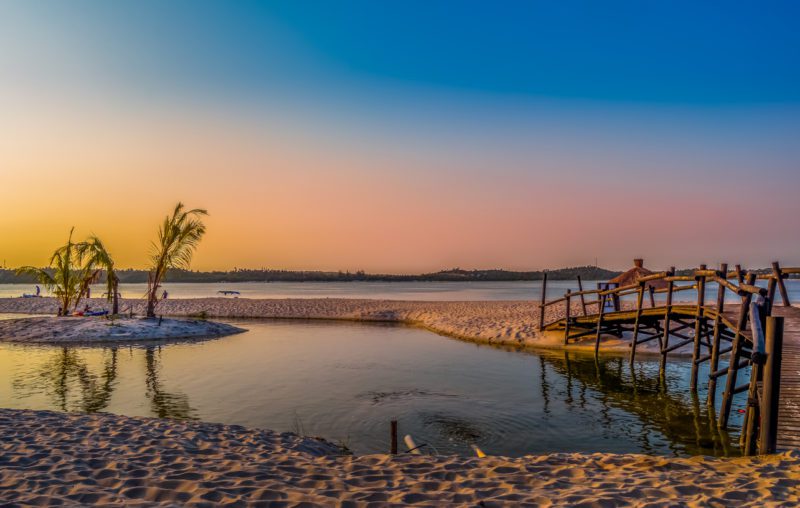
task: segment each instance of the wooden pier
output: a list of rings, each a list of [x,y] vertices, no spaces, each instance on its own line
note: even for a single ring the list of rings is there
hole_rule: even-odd
[[[688,275],[676,275],[673,269],[636,278],[634,283],[610,289],[568,291],[560,299],[545,301],[546,277],[543,284],[539,326],[544,331],[563,334],[565,346],[579,339],[593,338],[595,355],[599,355],[604,337],[611,336],[630,341],[629,361],[632,366],[640,344],[657,341],[662,377],[670,355],[692,353],[690,388],[696,393],[700,380],[700,366],[708,362],[708,373],[703,382],[708,384],[707,405],[715,411],[719,406],[717,420],[720,429],[727,429],[735,395],[746,393],[747,401],[740,443],[746,455],[800,447],[800,308],[792,307],[784,281],[792,274],[800,274],[800,268],[783,268],[776,262],[771,273],[746,272],[738,264],[732,272],[725,263],[717,270],[709,270],[703,265]],[[563,306],[563,317],[545,323],[545,309],[554,306]],[[680,295],[689,290],[697,292],[694,301],[680,301]],[[716,283],[715,295],[709,300],[708,290],[711,283]],[[733,304],[725,297],[734,294],[737,301]],[[757,280],[767,281],[765,288],[756,284]],[[622,300],[627,296],[632,302]]]

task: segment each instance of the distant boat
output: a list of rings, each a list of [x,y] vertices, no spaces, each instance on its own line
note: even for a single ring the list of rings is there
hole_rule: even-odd
[[[217,292],[224,295],[240,295],[240,293],[239,291],[227,290],[221,290]]]

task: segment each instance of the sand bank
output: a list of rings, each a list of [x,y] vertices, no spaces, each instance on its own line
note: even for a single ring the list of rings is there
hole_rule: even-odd
[[[295,506],[305,502],[328,507],[349,501],[348,506],[376,506],[416,504],[428,505],[505,506],[511,505],[574,506],[786,506],[800,504],[800,451],[762,458],[713,459],[709,458],[666,458],[641,455],[587,454],[553,454],[515,458],[489,457],[481,459],[450,456],[373,455],[344,457],[336,446],[320,440],[234,426],[144,418],[132,418],[105,414],[83,415],[0,409],[0,503],[38,504],[167,505],[245,505]]]
[[[160,340],[195,339],[219,337],[246,331],[243,329],[227,324],[201,320],[177,319],[150,320],[137,318],[117,318],[113,320],[100,317],[45,317],[37,316],[4,320],[0,320],[0,342],[51,343],[102,342],[122,342]]]
[[[539,304],[531,301],[465,301],[459,302],[409,301],[329,298],[323,299],[257,299],[235,298],[199,298],[195,299],[173,299],[160,302],[156,313],[166,316],[192,316],[203,315],[215,318],[254,318],[321,319],[397,322],[424,328],[439,334],[476,342],[518,347],[563,348],[562,334],[541,334],[538,329]],[[0,302],[0,313],[54,314],[57,309],[56,300],[49,298],[2,298]],[[610,337],[602,344],[603,351],[628,351],[628,341]],[[145,309],[143,300],[122,300],[120,308],[141,315]],[[564,305],[547,307],[545,318],[548,322],[564,316]],[[582,343],[570,345],[570,349],[593,349],[593,338],[588,338]],[[658,348],[655,340],[640,347],[639,352],[648,353]],[[89,301],[93,308],[108,308],[106,300],[94,299]],[[580,304],[575,302],[571,311],[575,316],[580,313]]]

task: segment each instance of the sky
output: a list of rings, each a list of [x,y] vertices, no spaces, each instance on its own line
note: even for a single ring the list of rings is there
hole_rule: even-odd
[[[77,239],[93,233],[104,239],[119,266],[144,268],[158,224],[177,201],[208,209],[208,232],[193,261],[193,269],[271,268],[413,273],[457,267],[530,270],[592,264],[623,270],[638,256],[655,268],[727,262],[762,268],[774,260],[800,266],[800,57],[799,4],[787,2],[701,2],[253,1],[30,2],[11,0],[0,3],[0,260],[6,266],[43,265],[74,225]]]

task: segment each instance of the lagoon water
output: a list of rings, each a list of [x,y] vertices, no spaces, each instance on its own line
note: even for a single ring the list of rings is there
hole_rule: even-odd
[[[471,454],[474,443],[490,454],[515,456],[551,452],[641,452],[670,455],[735,454],[734,438],[719,434],[705,407],[705,390],[693,398],[687,387],[689,362],[671,361],[664,384],[658,382],[658,362],[642,358],[631,370],[623,357],[603,357],[597,363],[592,356],[560,352],[526,353],[472,344],[397,325],[322,322],[247,320],[234,322],[250,330],[242,334],[208,341],[140,346],[59,347],[0,344],[0,407],[88,412],[103,411],[128,415],[195,419],[302,433],[342,443],[358,454],[388,452],[389,421],[398,419],[401,435],[410,434],[428,450],[443,453]],[[737,399],[731,428],[738,428],[743,400]]]

